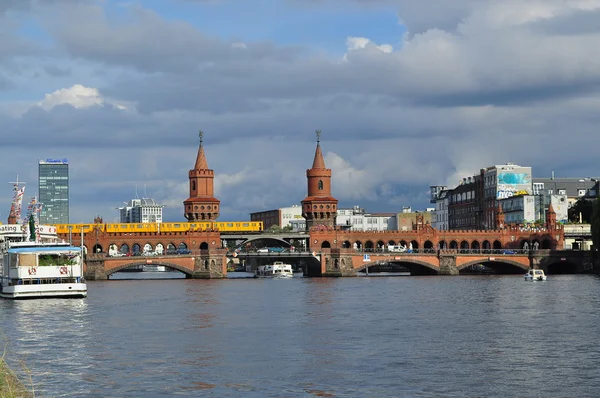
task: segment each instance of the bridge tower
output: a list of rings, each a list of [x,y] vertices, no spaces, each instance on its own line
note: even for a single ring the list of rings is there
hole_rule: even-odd
[[[189,171],[189,189],[190,195],[188,199],[184,201],[184,212],[185,216],[188,221],[212,221],[217,219],[219,215],[219,211],[220,201],[214,197],[214,171],[208,168],[207,162],[203,146],[203,132],[199,131],[200,142],[194,169]]]
[[[331,196],[331,169],[326,168],[320,145],[320,136],[321,132],[317,129],[317,145],[312,168],[306,171],[307,181],[307,197],[301,201],[302,207],[302,214],[306,221],[307,230],[314,226],[322,225],[330,228],[334,228],[337,211],[337,206],[338,200]]]
[[[556,226],[556,214],[551,203],[550,203],[546,213],[546,228],[550,231],[554,230]]]

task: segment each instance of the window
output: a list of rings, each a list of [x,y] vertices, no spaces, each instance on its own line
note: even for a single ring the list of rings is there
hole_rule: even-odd
[[[320,180],[318,182],[318,190],[323,190],[323,182],[324,181]]]

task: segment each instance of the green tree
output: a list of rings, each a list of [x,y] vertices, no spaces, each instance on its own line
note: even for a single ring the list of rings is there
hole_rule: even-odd
[[[580,222],[580,213],[581,217],[583,223],[589,223],[591,219],[592,215],[592,207],[593,202],[590,200],[584,198],[580,198],[568,211],[568,215],[569,221],[574,222]]]
[[[593,201],[593,208],[591,216],[591,231],[592,239],[594,250],[600,249],[600,197]]]
[[[267,229],[267,231],[268,233],[277,234],[282,232],[282,230],[280,226],[276,224],[275,224],[271,226]]]

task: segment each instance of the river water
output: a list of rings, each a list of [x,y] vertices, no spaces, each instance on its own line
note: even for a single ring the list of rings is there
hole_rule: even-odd
[[[549,276],[547,282],[525,282],[521,276],[487,276],[423,277],[296,278],[289,280],[240,279],[236,280],[116,280],[88,282],[89,295],[87,299],[0,300],[1,330],[6,343],[5,359],[22,375],[31,374],[37,397],[473,397],[594,397],[600,395],[600,345],[597,338],[600,327],[600,278],[588,275]]]

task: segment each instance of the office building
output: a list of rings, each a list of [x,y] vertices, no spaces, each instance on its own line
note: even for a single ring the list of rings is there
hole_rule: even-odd
[[[49,225],[69,223],[69,166],[68,159],[65,158],[61,159],[53,159],[39,160],[38,179],[38,202],[42,204],[40,215],[40,223]]]

